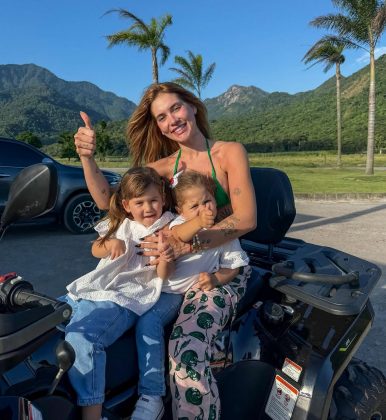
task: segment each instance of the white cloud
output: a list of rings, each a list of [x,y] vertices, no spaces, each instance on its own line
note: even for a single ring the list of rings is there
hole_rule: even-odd
[[[369,53],[367,52],[360,57],[356,59],[356,62],[363,64],[365,64],[369,63]],[[382,47],[375,48],[374,54],[376,59],[381,56],[381,55],[386,54],[386,46]]]

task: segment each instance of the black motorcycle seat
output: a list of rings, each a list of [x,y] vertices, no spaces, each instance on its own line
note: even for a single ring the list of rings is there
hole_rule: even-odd
[[[251,167],[251,176],[253,183],[255,192],[257,211],[257,224],[256,229],[246,234],[241,238],[262,244],[275,245],[283,240],[296,215],[296,210],[291,182],[285,172],[274,168],[263,168]]]

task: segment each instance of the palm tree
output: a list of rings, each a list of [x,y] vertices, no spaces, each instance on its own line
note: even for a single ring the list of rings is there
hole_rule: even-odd
[[[320,16],[309,23],[313,26],[333,30],[337,33],[337,37],[346,47],[357,48],[361,48],[367,51],[370,57],[370,76],[369,99],[368,130],[367,147],[366,174],[371,175],[374,173],[374,157],[375,103],[375,61],[374,54],[375,48],[386,26],[386,6],[384,0],[332,0],[332,2],[342,13]]]
[[[314,44],[308,51],[303,58],[304,63],[307,64],[313,62],[312,66],[322,62],[325,66],[323,70],[325,72],[329,71],[335,64],[336,84],[336,94],[337,116],[337,166],[340,168],[341,164],[342,142],[341,137],[341,96],[340,83],[341,77],[340,66],[344,63],[345,59],[344,55],[342,53],[345,45],[331,38],[329,36],[325,36]]]
[[[175,56],[175,63],[181,67],[179,68],[172,67],[170,70],[174,71],[181,76],[173,80],[175,82],[183,86],[196,92],[199,98],[201,98],[201,92],[206,87],[213,75],[216,66],[213,62],[204,72],[203,67],[203,60],[200,54],[195,55],[192,51],[187,50],[188,59],[181,56]]]
[[[120,44],[126,44],[130,46],[136,46],[140,51],[150,49],[152,56],[152,74],[154,83],[158,83],[158,63],[157,54],[159,50],[161,53],[160,65],[164,65],[170,53],[169,47],[164,44],[164,34],[166,27],[172,24],[172,16],[168,14],[158,20],[153,17],[148,25],[129,11],[122,9],[113,9],[106,12],[105,15],[113,12],[118,13],[120,17],[127,18],[134,22],[128,29],[111,35],[106,36],[110,47]]]

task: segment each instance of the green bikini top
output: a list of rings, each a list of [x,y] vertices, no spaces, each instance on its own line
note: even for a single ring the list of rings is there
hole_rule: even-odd
[[[217,179],[215,169],[212,161],[208,139],[206,139],[206,143],[208,156],[212,167],[212,177],[216,185],[215,196],[216,203],[218,208],[221,208],[231,203],[228,195],[220,183]],[[174,168],[173,176],[176,175],[180,158],[181,156],[181,149],[180,149],[177,156]]]

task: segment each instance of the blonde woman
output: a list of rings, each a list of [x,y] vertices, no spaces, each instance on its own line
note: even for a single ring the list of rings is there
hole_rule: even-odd
[[[179,172],[189,169],[211,176],[216,184],[215,198],[218,209],[218,222],[210,228],[197,233],[193,241],[186,243],[170,235],[169,240],[177,257],[195,251],[205,252],[205,249],[218,247],[256,228],[256,208],[254,191],[249,168],[247,153],[241,143],[216,141],[210,139],[210,132],[206,109],[203,103],[190,92],[174,83],[152,84],[145,92],[138,106],[130,118],[127,130],[128,144],[134,167],[142,164],[152,167],[163,177],[173,183]],[[180,357],[190,349],[189,344],[182,353],[177,348],[178,340],[171,340],[169,346],[169,353],[172,369],[170,374],[177,391],[172,393],[176,409],[174,417],[193,419],[197,416],[204,419],[218,419],[220,415],[220,404],[217,387],[210,373],[209,361],[206,361],[208,374],[197,382],[197,387],[187,386],[180,373],[176,375],[173,367],[189,371],[189,360]],[[108,209],[110,196],[109,185],[95,162],[94,156],[96,141],[95,133],[86,114],[80,113],[85,125],[79,128],[75,136],[75,144],[82,163],[89,191],[100,209]],[[205,341],[192,336],[191,341],[191,348],[201,347],[210,358],[214,336]],[[151,250],[143,254],[158,256],[156,239],[148,237],[142,246]],[[229,310],[227,320],[235,310],[235,303],[242,296],[231,296],[225,293],[226,305]],[[239,276],[240,290],[244,290],[250,271],[247,266]],[[187,291],[180,313],[186,312],[186,307],[191,304],[191,292]],[[206,292],[197,290],[193,298],[199,301]],[[193,323],[198,322],[193,313],[188,322]],[[225,325],[224,321],[220,327],[220,331]]]

